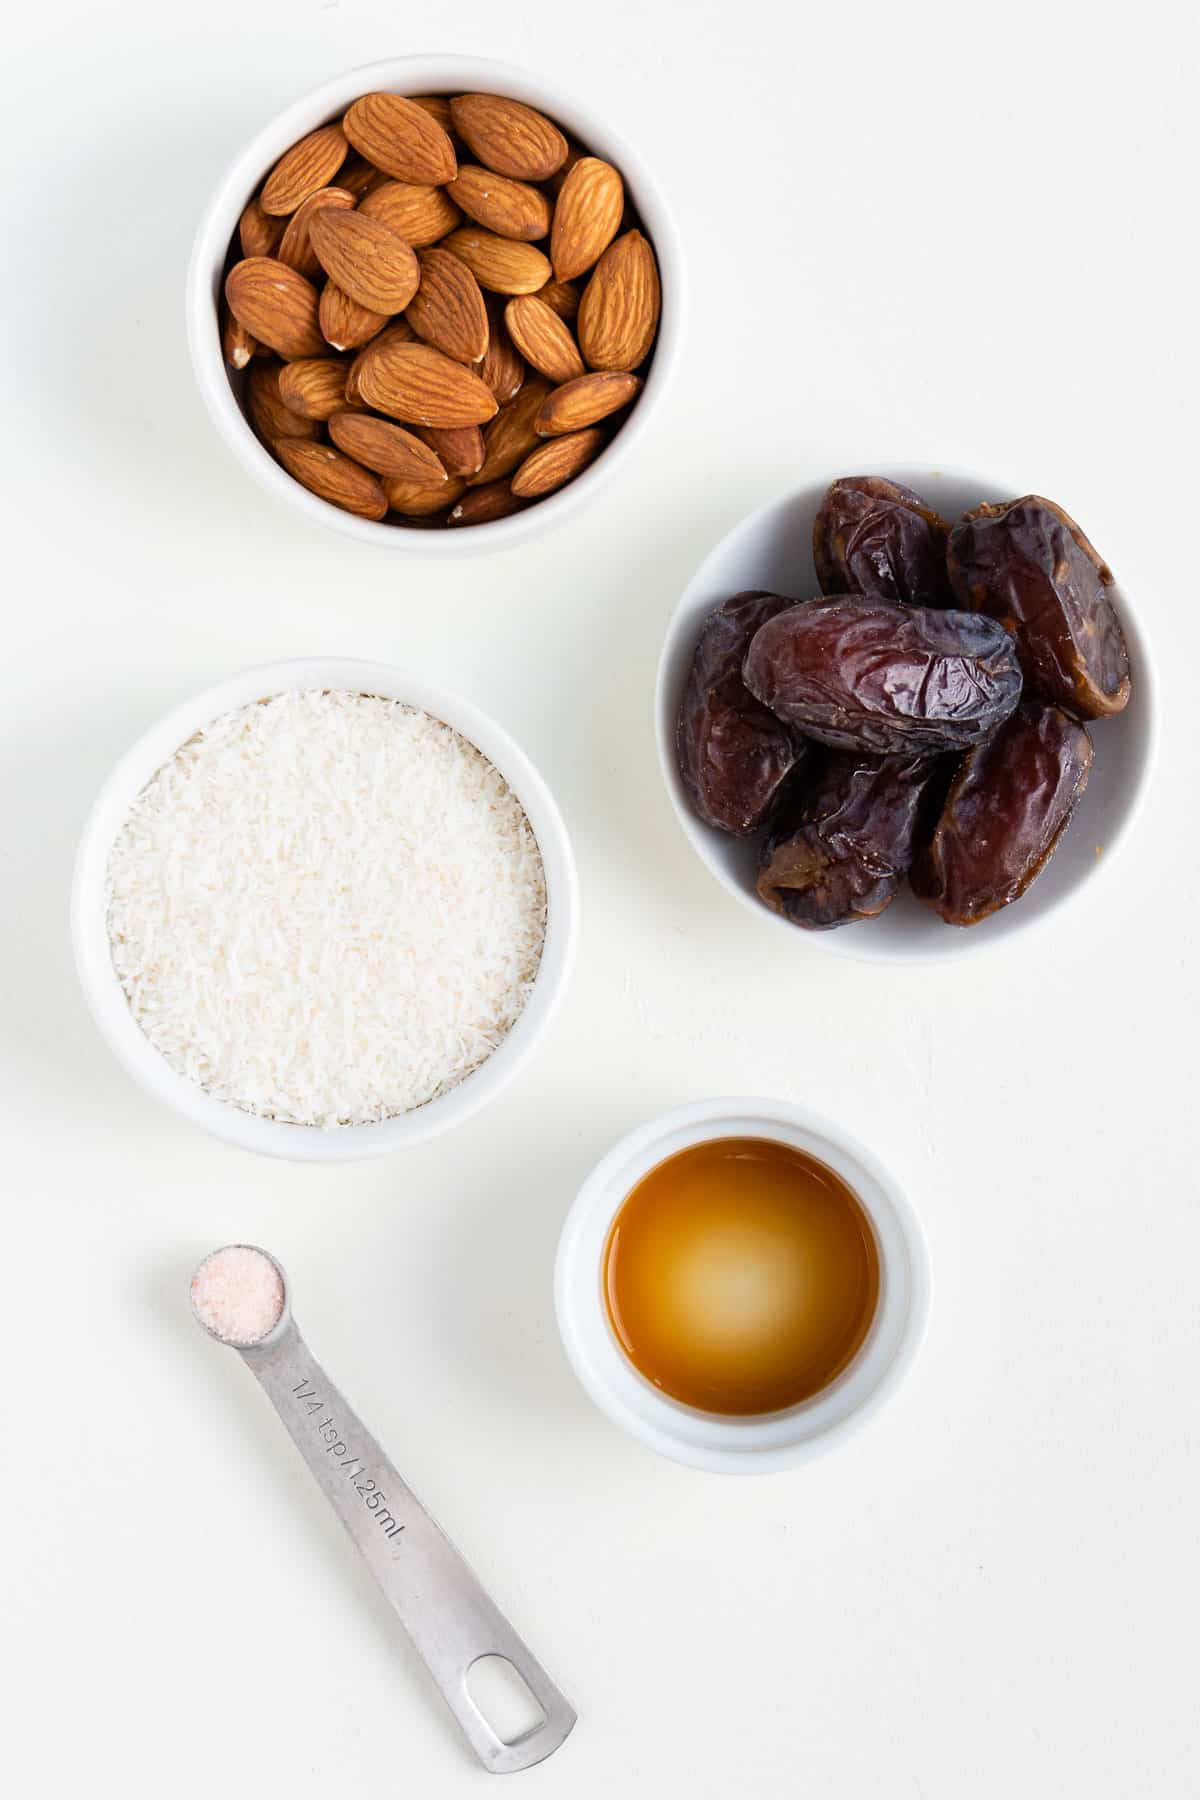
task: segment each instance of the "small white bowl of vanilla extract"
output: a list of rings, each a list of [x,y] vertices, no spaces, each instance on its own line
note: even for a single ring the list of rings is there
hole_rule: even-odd
[[[895,1182],[863,1146],[804,1110],[781,1102],[709,1100],[675,1110],[635,1130],[614,1147],[586,1180],[564,1225],[555,1271],[556,1312],[567,1357],[600,1410],[641,1442],[678,1462],[716,1472],[757,1473],[791,1467],[827,1449],[861,1425],[895,1389],[919,1348],[928,1312],[930,1283],[926,1249],[916,1216]]]

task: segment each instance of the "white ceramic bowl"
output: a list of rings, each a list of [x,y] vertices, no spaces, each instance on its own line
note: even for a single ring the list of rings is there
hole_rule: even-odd
[[[205,212],[196,237],[187,280],[188,337],[196,380],[214,423],[241,465],[261,486],[314,521],[369,543],[429,556],[459,556],[507,547],[563,521],[595,495],[639,447],[657,414],[679,360],[684,328],[684,270],[679,236],[672,215],[642,158],[611,125],[551,82],[499,61],[452,55],[426,55],[385,60],[343,73],[295,102],[257,134],[226,170]],[[618,167],[658,259],[662,290],[662,313],[653,359],[642,391],[614,439],[592,466],[560,491],[507,518],[485,525],[443,531],[415,529],[357,518],[310,493],[274,462],[247,425],[220,348],[217,306],[229,245],[246,202],[283,151],[307,132],[339,115],[361,94],[379,89],[409,95],[499,92],[547,113],[587,148]]]
[[[721,1473],[761,1473],[794,1466],[833,1446],[862,1425],[893,1391],[919,1349],[929,1311],[930,1281],[927,1255],[918,1220],[899,1188],[873,1156],[847,1133],[792,1105],[756,1099],[717,1099],[681,1107],[631,1132],[602,1159],[583,1185],[567,1217],[556,1258],[555,1289],[557,1320],[567,1356],[586,1391],[609,1418],[649,1447],[680,1463]],[[610,1322],[603,1291],[603,1256],[613,1219],[636,1182],[666,1158],[697,1143],[734,1136],[774,1139],[810,1153],[840,1175],[860,1199],[875,1233],[881,1276],[878,1308],[867,1338],[851,1364],[822,1392],[795,1408],[754,1417],[733,1417],[696,1410],[664,1394],[635,1369],[623,1352]]]
[[[314,1162],[343,1162],[379,1155],[432,1136],[468,1118],[509,1083],[532,1054],[554,1017],[569,981],[577,937],[578,895],[573,853],[561,814],[541,775],[507,732],[472,704],[399,669],[359,660],[314,658],[254,667],[185,701],[150,728],[121,759],[105,783],[88,818],[77,855],[72,898],[72,936],[77,967],[89,1006],[100,1030],[124,1067],[149,1093],[227,1142],[268,1155]],[[163,763],[198,730],[226,712],[273,694],[315,687],[365,692],[404,702],[435,715],[476,745],[505,778],[526,812],[541,851],[547,884],[548,918],[542,958],[531,995],[511,1032],[488,1060],[453,1089],[419,1109],[385,1121],[327,1131],[262,1118],[215,1099],[171,1068],[136,1024],[113,967],[107,930],[106,871],[110,850],[137,795]]]
[[[735,527],[708,556],[687,587],[669,625],[659,665],[656,698],[657,740],[664,779],[685,833],[710,873],[799,954],[810,948],[856,959],[886,961],[941,959],[1000,945],[1060,911],[1065,902],[1111,867],[1118,847],[1124,844],[1150,778],[1156,741],[1156,686],[1149,650],[1128,592],[1119,585],[1112,591],[1129,648],[1133,680],[1131,701],[1121,715],[1091,725],[1096,754],[1085,795],[1052,861],[1021,899],[969,929],[949,927],[905,889],[880,918],[831,931],[803,931],[770,910],[755,893],[757,844],[715,830],[696,817],[679,774],[675,748],[676,717],[702,622],[712,607],[740,590],[761,589],[807,599],[818,592],[812,557],[812,527],[822,497],[837,470],[823,479],[761,509]],[[913,465],[876,467],[850,472],[882,475],[913,488],[950,521],[981,502],[1002,502],[1029,490],[960,471]],[[1081,524],[1104,554],[1103,522],[1085,518]]]

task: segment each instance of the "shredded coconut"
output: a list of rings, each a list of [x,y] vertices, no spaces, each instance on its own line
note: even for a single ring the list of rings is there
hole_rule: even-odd
[[[252,1247],[233,1244],[213,1252],[199,1267],[191,1282],[191,1303],[199,1322],[224,1342],[241,1348],[258,1343],[272,1331],[282,1315],[284,1306],[284,1286],[278,1268],[266,1254]]]
[[[139,1026],[172,1067],[215,1097],[256,1115],[327,1129],[380,1120],[422,1106],[458,1084],[493,1053],[520,1015],[537,972],[545,933],[546,893],[541,855],[525,813],[503,778],[475,746],[430,714],[398,702],[349,692],[310,690],[279,695],[224,715],[183,745],[140,793],[111,851],[108,868],[108,924],[114,967]]]

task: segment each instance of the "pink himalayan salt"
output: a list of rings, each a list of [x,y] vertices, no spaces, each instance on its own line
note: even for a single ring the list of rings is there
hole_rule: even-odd
[[[260,1342],[280,1320],[284,1306],[284,1287],[280,1273],[269,1257],[253,1247],[234,1245],[215,1250],[198,1268],[191,1282],[191,1303],[198,1319],[211,1332],[227,1344],[244,1347]]]

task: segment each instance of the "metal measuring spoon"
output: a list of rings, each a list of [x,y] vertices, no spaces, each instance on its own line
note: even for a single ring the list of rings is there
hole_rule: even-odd
[[[291,1314],[286,1273],[274,1257],[254,1246],[235,1245],[213,1252],[197,1269],[191,1288],[193,1313],[208,1334],[237,1351],[266,1392],[315,1479],[355,1543],[426,1664],[473,1750],[490,1773],[516,1772],[539,1763],[559,1747],[577,1721],[574,1710],[490,1598],[470,1568],[413,1494],[377,1443],[309,1353]],[[505,1659],[516,1670],[545,1715],[541,1722],[510,1743],[495,1734],[467,1692],[466,1675],[475,1662],[490,1654]]]

